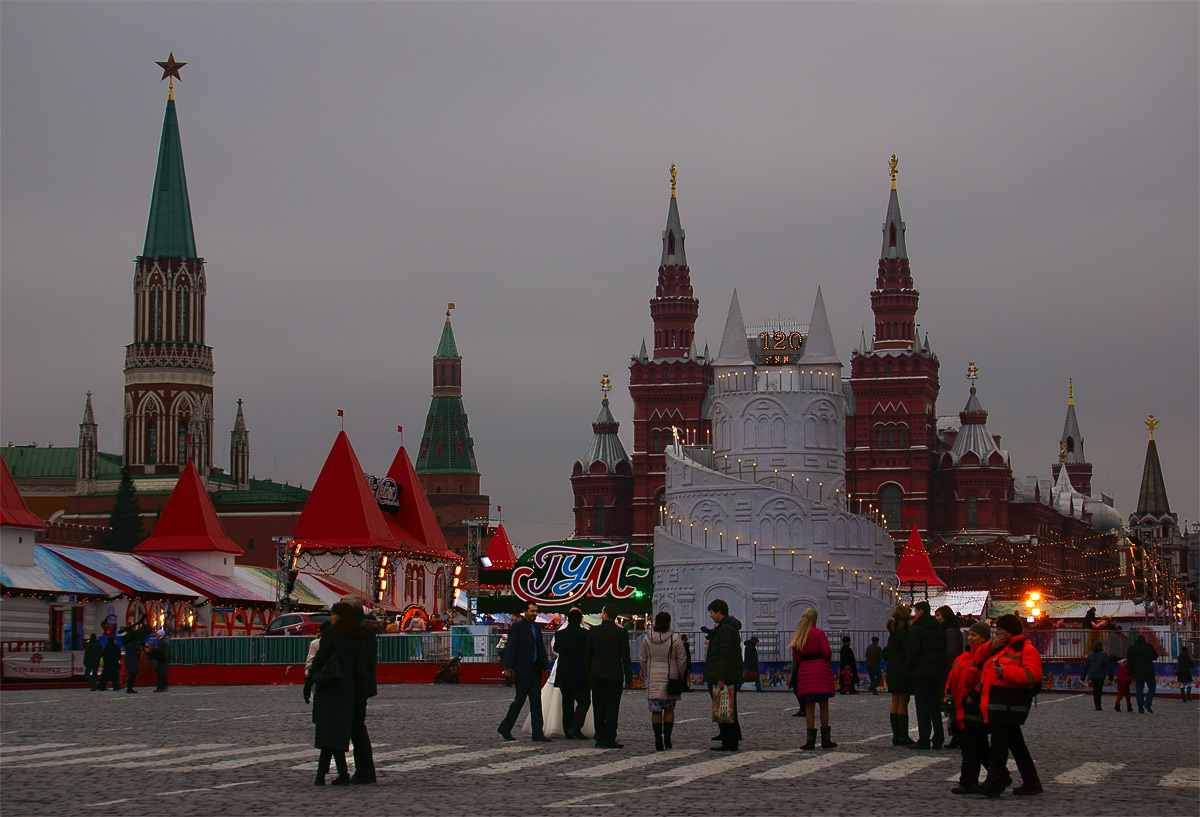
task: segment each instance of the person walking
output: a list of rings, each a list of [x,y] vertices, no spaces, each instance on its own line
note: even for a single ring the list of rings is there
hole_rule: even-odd
[[[906,657],[911,627],[911,610],[905,605],[900,605],[895,610],[887,625],[889,635],[887,645],[883,651],[882,656],[887,663],[887,685],[892,697],[890,717],[893,735],[892,746],[908,746],[914,743],[909,736],[909,726],[908,703],[913,690],[913,683],[906,668]]]
[[[843,636],[842,641],[839,658],[840,668],[840,675],[845,676],[848,671],[852,681],[847,694],[858,694],[859,675],[857,665],[857,660],[851,645],[852,643],[850,636]]]
[[[1102,711],[1102,702],[1103,688],[1106,680],[1114,680],[1115,672],[1111,662],[1100,641],[1097,641],[1091,653],[1087,655],[1082,670],[1081,679],[1090,682],[1092,688],[1095,711]]]
[[[99,672],[104,649],[97,639],[96,635],[92,633],[85,647],[83,659],[85,671],[85,677],[89,684],[89,691],[97,691],[99,687]]]
[[[918,741],[908,747],[917,750],[942,749],[944,736],[941,714],[941,703],[943,698],[946,645],[945,632],[930,613],[930,605],[927,600],[914,604],[914,619],[907,646],[905,664],[913,684],[918,724]]]
[[[753,636],[744,642],[743,664],[744,668],[744,681],[753,682],[756,692],[762,692],[757,646],[758,640],[757,636]]]
[[[1193,683],[1192,669],[1194,668],[1194,662],[1187,647],[1183,645],[1178,652],[1176,676],[1181,695],[1181,702],[1187,703],[1192,700],[1191,690]]]
[[[138,694],[134,688],[136,676],[140,669],[140,657],[144,644],[142,640],[127,636],[125,642],[124,668],[127,675],[126,694]]]
[[[943,679],[944,684],[954,663],[964,650],[963,646],[962,621],[949,606],[944,605],[935,610],[935,617],[938,623],[944,629],[946,643]],[[946,732],[949,737],[946,747],[950,749],[959,748],[959,740],[958,721],[952,709],[947,712],[946,723]]]
[[[155,693],[160,693],[168,691],[168,667],[170,660],[171,641],[165,629],[161,628],[155,632],[157,640],[154,648],[150,649],[147,654],[152,662],[156,676],[156,684]]]
[[[1043,792],[1037,770],[1026,745],[1021,728],[1031,708],[1035,688],[1042,678],[1042,666],[1040,654],[1022,633],[1023,627],[1020,618],[1011,613],[998,617],[989,653],[980,669],[981,709],[991,739],[986,780],[973,788],[975,792],[992,797],[1000,796],[1011,780],[1006,766],[1011,751],[1023,783],[1012,791],[1016,795],[1034,795]]]
[[[582,628],[582,611],[577,607],[572,607],[567,614],[568,625],[555,633],[554,649],[558,656],[558,662],[555,678],[555,687],[560,690],[563,729],[564,737],[569,740],[585,740],[582,730],[590,704],[590,692],[585,664],[585,650],[588,632]]]
[[[988,657],[990,649],[991,629],[987,623],[982,621],[972,624],[968,632],[968,649],[957,657],[947,678],[947,694],[953,706],[951,715],[956,719],[961,755],[960,775],[957,783],[950,791],[955,794],[970,794],[979,782],[981,769],[987,761],[988,751],[987,729],[980,708],[980,698],[977,689],[982,666]]]
[[[686,669],[684,679],[684,692],[690,691],[690,678],[692,662],[692,655],[690,643],[687,635],[683,633],[680,637],[685,653],[685,665]]]
[[[1115,711],[1120,711],[1122,698],[1125,701],[1127,713],[1131,713],[1133,709],[1131,688],[1132,686],[1132,679],[1128,667],[1127,659],[1120,659],[1117,663],[1115,678],[1117,687]]]
[[[737,751],[742,737],[737,711],[737,690],[743,678],[740,631],[742,622],[730,614],[727,602],[718,598],[711,601],[707,608],[714,625],[708,636],[708,649],[705,663],[704,680],[713,691],[714,711],[713,718],[718,724],[719,733],[716,738],[721,744],[710,748],[716,751]],[[729,696],[732,721],[720,722],[717,713],[717,698],[723,695]]]
[[[815,713],[818,705],[820,709],[821,748],[836,748],[837,744],[832,741],[829,720],[829,700],[835,692],[831,647],[823,630],[816,626],[818,615],[816,608],[808,608],[803,612],[789,644],[792,653],[795,681],[793,688],[798,701],[805,714],[808,740],[799,748],[813,751],[816,747]]]
[[[100,681],[100,691],[106,691],[110,682],[114,691],[120,691],[119,676],[122,656],[121,647],[115,635],[108,635],[103,647],[102,662],[102,671]]]
[[[656,615],[652,631],[643,638],[639,650],[639,660],[645,685],[656,751],[672,748],[672,736],[675,706],[681,695],[683,678],[686,672],[683,644],[671,628],[671,615],[663,610]]]
[[[632,684],[632,669],[628,633],[615,623],[616,613],[610,605],[602,607],[601,623],[589,630],[585,648],[585,664],[591,689],[596,748],[624,748],[616,740],[617,726],[622,692],[624,687]]]
[[[347,594],[340,599],[350,606],[357,617],[363,633],[364,661],[364,693],[356,701],[351,731],[351,737],[355,770],[349,782],[354,785],[374,785],[377,781],[372,746],[366,724],[366,712],[369,699],[378,695],[376,672],[377,658],[377,634],[385,630],[386,624],[370,611],[362,597],[354,594]]]
[[[322,633],[311,671],[306,676],[303,691],[305,703],[313,702],[312,718],[315,728],[314,747],[320,750],[317,773],[313,785],[324,786],[331,760],[335,762],[338,775],[330,784],[337,786],[350,785],[350,779],[346,759],[356,714],[366,696],[366,665],[364,632],[360,623],[360,613],[350,603],[338,602],[331,607],[330,627]]]
[[[1126,658],[1130,674],[1135,684],[1136,698],[1139,714],[1149,713],[1153,714],[1152,704],[1156,689],[1156,677],[1154,663],[1159,656],[1157,650],[1147,642],[1143,634],[1139,634],[1135,643],[1128,648]]]
[[[865,649],[865,658],[869,681],[869,690],[872,695],[878,695],[878,686],[882,678],[881,668],[882,650],[879,644],[879,636],[872,636],[870,645]]]
[[[536,621],[539,606],[531,601],[526,606],[523,617],[511,625],[503,658],[503,673],[506,679],[511,679],[515,688],[515,697],[497,731],[506,742],[516,740],[510,733],[527,699],[529,703],[533,742],[551,742],[544,734],[540,692],[543,673],[549,667],[540,625]]]

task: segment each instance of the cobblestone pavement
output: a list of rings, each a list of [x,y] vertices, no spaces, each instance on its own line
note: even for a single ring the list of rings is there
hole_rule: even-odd
[[[1153,715],[1094,710],[1089,695],[1045,695],[1024,729],[1046,790],[1038,798],[951,796],[958,752],[917,752],[890,747],[887,696],[839,696],[830,705],[836,749],[802,753],[803,719],[791,718],[795,701],[788,693],[744,693],[740,701],[745,739],[738,754],[709,752],[713,728],[706,694],[690,694],[679,704],[673,751],[655,753],[643,692],[628,691],[622,702],[618,750],[595,750],[589,742],[503,743],[494,730],[512,697],[503,687],[390,685],[371,701],[368,722],[379,768],[380,785],[317,789],[311,784],[316,762],[310,719],[298,686],[242,687],[176,687],[166,694],[93,693],[83,690],[5,692],[0,705],[0,811],[14,815],[449,815],[610,814],[751,815],[843,814],[932,815],[1190,815],[1200,814],[1200,705],[1159,698]]]

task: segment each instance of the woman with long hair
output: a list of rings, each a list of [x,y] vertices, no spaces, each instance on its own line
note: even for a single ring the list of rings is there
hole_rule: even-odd
[[[656,615],[652,631],[643,638],[639,651],[639,660],[645,685],[655,742],[655,750],[671,749],[675,706],[681,695],[677,692],[672,695],[671,680],[682,691],[687,670],[684,645],[671,629],[671,615],[663,610]]]
[[[816,609],[809,608],[804,611],[789,643],[794,664],[795,683],[793,688],[799,703],[805,714],[807,730],[807,741],[800,749],[811,750],[816,748],[815,710],[820,707],[822,748],[834,748],[838,745],[832,741],[830,733],[828,703],[835,691],[834,675],[831,662],[832,654],[830,645],[824,631],[816,626],[818,614]]]
[[[907,646],[911,624],[911,609],[905,605],[900,605],[894,611],[892,617],[887,624],[889,636],[887,645],[883,651],[882,656],[887,663],[887,684],[892,697],[890,718],[893,736],[892,746],[908,746],[915,743],[909,735],[909,723],[908,706],[910,697],[913,691],[913,683],[905,667]]]
[[[349,785],[350,781],[345,754],[349,747],[356,705],[366,697],[366,669],[364,633],[354,606],[339,601],[331,607],[330,627],[321,634],[317,651],[304,683],[304,699],[307,704],[315,686],[312,720],[315,725],[314,747],[320,750],[318,769],[314,784],[323,787],[332,759],[336,764],[338,775],[330,785]]]

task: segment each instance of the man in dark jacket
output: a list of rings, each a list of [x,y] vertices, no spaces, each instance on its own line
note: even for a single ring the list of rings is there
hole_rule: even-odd
[[[690,691],[690,677],[692,661],[692,654],[688,636],[684,634],[680,636],[685,654],[685,664],[684,691]]]
[[[152,662],[155,671],[157,682],[154,692],[159,693],[168,691],[168,667],[170,659],[170,639],[165,629],[161,627],[156,633],[156,645],[148,652],[148,656]]]
[[[722,599],[714,599],[707,608],[716,627],[710,633],[704,675],[706,683],[715,688],[714,695],[723,694],[728,686],[733,702],[733,721],[729,723],[718,723],[720,746],[711,747],[717,751],[737,751],[742,735],[737,716],[737,689],[743,679],[740,631],[741,622],[729,614],[728,604]]]
[[[879,636],[874,636],[871,640],[871,644],[866,648],[865,655],[865,659],[869,678],[871,694],[878,695],[878,686],[882,678],[881,668],[882,650],[879,644]]]
[[[1157,650],[1147,642],[1144,635],[1138,635],[1135,643],[1128,648],[1126,659],[1129,672],[1135,683],[1137,704],[1140,715],[1146,712],[1153,714],[1152,704],[1156,689],[1156,679],[1154,663],[1159,656]]]
[[[588,631],[588,637],[585,646],[585,663],[591,688],[595,733],[595,747],[600,748],[622,748],[623,744],[616,743],[617,724],[623,687],[632,684],[632,668],[628,633],[615,624],[615,612],[609,605],[602,609],[602,622]]]
[[[1092,651],[1085,659],[1082,674],[1082,680],[1089,681],[1093,691],[1094,705],[1095,711],[1102,711],[1102,701],[1103,689],[1106,679],[1112,681],[1115,677],[1115,669],[1107,654],[1103,649],[1101,641],[1097,640]]]
[[[377,661],[377,633],[382,632],[385,626],[367,607],[363,598],[354,594],[347,594],[340,599],[352,606],[358,615],[364,638],[364,695],[360,698],[356,697],[351,730],[351,738],[355,770],[350,780],[350,784],[363,785],[375,784],[377,780],[372,747],[365,722],[368,699],[377,695],[376,665]]]
[[[125,639],[125,669],[127,676],[126,694],[138,694],[134,687],[137,674],[140,668],[140,656],[145,643],[140,639],[135,639],[128,636]]]
[[[564,736],[569,740],[584,739],[582,729],[590,704],[590,691],[585,663],[587,632],[581,625],[583,614],[579,608],[573,607],[567,613],[568,625],[557,632],[554,639],[554,650],[559,655],[555,677],[555,687],[560,690],[562,697],[562,716]]]
[[[101,659],[103,655],[103,648],[97,640],[96,634],[92,633],[85,647],[83,660],[85,671],[85,677],[88,681],[90,691],[95,691],[100,688],[98,678]]]
[[[757,650],[758,636],[753,636],[744,642],[744,652],[743,661],[745,673],[750,675],[757,692],[763,692],[759,670],[759,659]]]
[[[106,636],[106,641],[103,648],[103,670],[100,681],[100,691],[106,691],[110,682],[114,691],[119,691],[119,677],[121,661],[121,647],[120,643],[115,635]]]
[[[928,601],[919,601],[914,606],[914,618],[906,652],[906,668],[913,682],[918,724],[918,741],[909,747],[913,749],[941,749],[944,742],[944,734],[940,711],[943,694],[945,647],[946,641],[945,632],[931,614]]]
[[[536,622],[538,608],[536,603],[529,602],[523,617],[513,623],[510,629],[503,659],[504,676],[514,680],[515,697],[497,731],[507,741],[516,740],[510,733],[525,702],[529,700],[533,742],[550,742],[544,733],[540,694],[543,673],[549,666],[540,626]]]
[[[850,636],[844,636],[842,640],[842,644],[839,657],[840,666],[839,673],[844,672],[848,667],[853,677],[853,682],[850,688],[849,694],[858,694],[858,690],[859,676],[857,666],[857,661],[851,645],[852,643]]]

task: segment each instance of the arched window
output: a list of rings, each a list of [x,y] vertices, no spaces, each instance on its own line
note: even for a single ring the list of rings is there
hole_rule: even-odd
[[[884,438],[885,432],[883,426],[877,426],[877,448],[884,448]]]
[[[891,376],[893,373],[893,365],[890,361],[886,363],[886,367],[885,371],[887,376]]]
[[[654,430],[651,436],[651,453],[657,453],[661,451],[660,431]]]
[[[966,500],[966,516],[967,514],[966,525],[966,529],[975,529],[978,527],[977,506],[977,498],[974,496],[968,496]]]
[[[887,433],[888,443],[888,447],[890,448],[895,446],[895,432],[893,427],[889,427]]]
[[[900,448],[906,447],[906,429],[903,425],[898,428],[897,441]]]
[[[895,247],[897,243],[897,232],[896,225],[894,222],[889,225],[889,247]]]
[[[161,289],[156,289],[151,292],[150,303],[150,341],[158,341],[162,340],[162,325],[163,295]]]
[[[667,251],[668,255],[675,255],[675,237],[673,232],[669,232],[667,238]]]
[[[146,462],[154,465],[157,461],[157,428],[155,418],[147,418],[146,425]]]
[[[177,341],[184,341],[188,340],[188,316],[189,294],[186,290],[178,290],[176,301],[176,326],[175,337]]]
[[[899,487],[892,485],[887,485],[881,492],[881,504],[885,525],[888,530],[900,530],[902,523],[902,493]]]
[[[1073,437],[1068,437],[1066,443],[1066,451],[1071,454],[1074,450],[1074,442]]]
[[[605,534],[605,511],[603,501],[596,501],[594,508],[594,523],[593,527],[595,535],[599,536]]]

